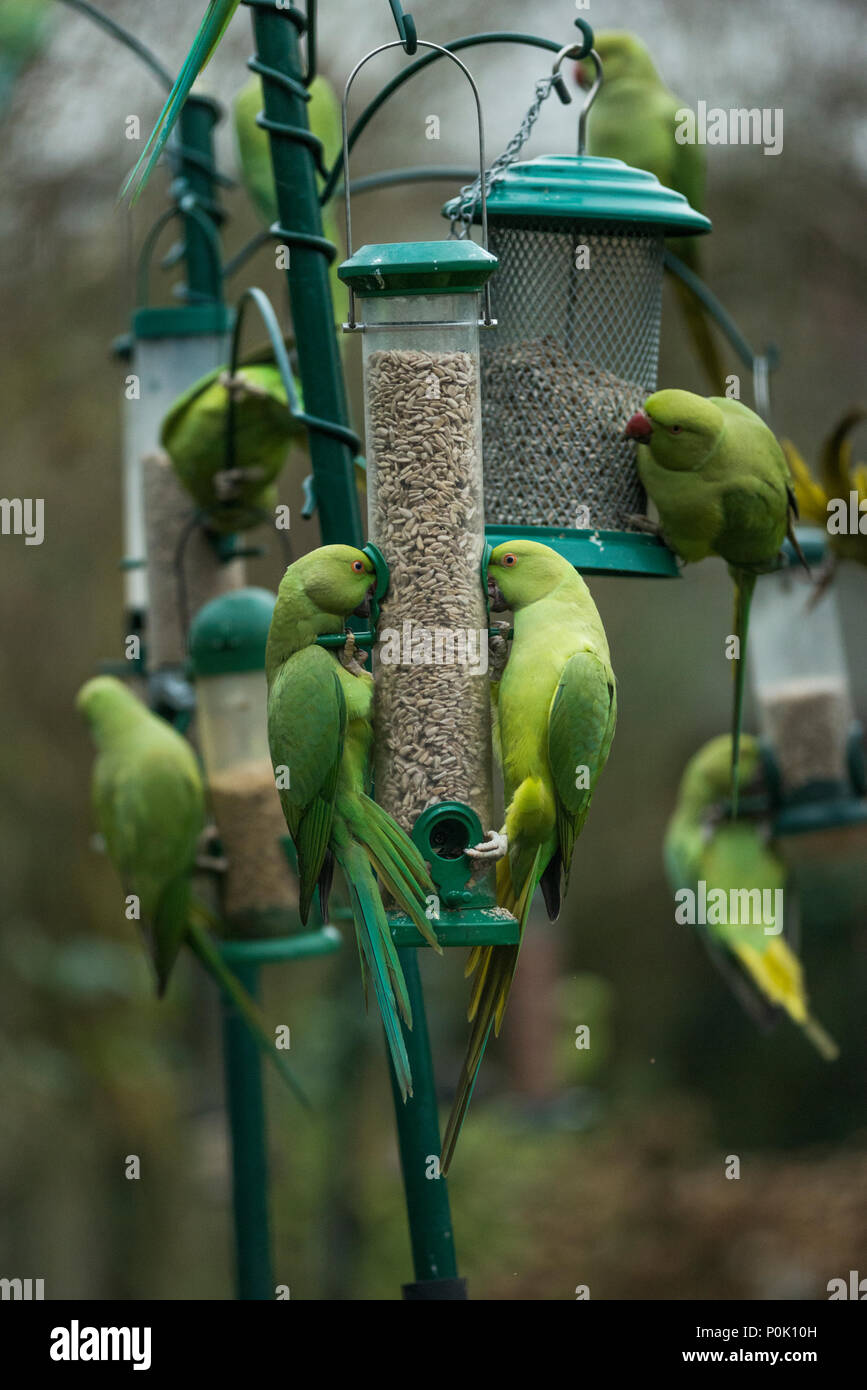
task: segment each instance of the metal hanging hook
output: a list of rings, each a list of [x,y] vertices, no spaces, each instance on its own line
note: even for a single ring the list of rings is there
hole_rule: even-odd
[[[586,96],[579,116],[578,129],[578,155],[582,157],[585,153],[586,141],[586,125],[588,116],[603,81],[603,67],[601,59],[595,49],[591,49],[589,54],[583,55],[592,59],[595,67],[595,78]],[[560,65],[565,57],[574,57],[575,55],[571,48],[564,48],[557,56],[553,69],[554,74],[558,76]]]
[[[347,258],[351,258],[353,254],[349,160],[348,102],[351,89],[359,72],[371,59],[388,50],[405,46],[401,39],[380,46],[370,51],[358,62],[346,81],[342,102],[343,177]],[[440,45],[422,40],[416,40],[417,46],[434,51],[449,58],[464,74],[471,87],[476,105],[479,147],[479,175],[481,183],[481,231],[483,249],[488,251],[487,191],[485,185],[485,146],[483,112],[479,89],[468,67],[450,50]],[[483,292],[483,323],[488,326],[493,323],[490,294],[490,285],[486,282]],[[354,290],[349,285],[348,329],[353,330],[357,327]]]
[[[390,6],[403,47],[408,56],[414,55],[417,50],[418,40],[415,23],[412,15],[403,11],[400,0],[390,0]]]

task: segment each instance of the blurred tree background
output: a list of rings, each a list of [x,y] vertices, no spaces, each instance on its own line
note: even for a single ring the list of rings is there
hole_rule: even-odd
[[[137,113],[146,133],[163,100],[148,72],[83,18],[52,5],[40,48],[4,83],[0,159],[0,403],[3,495],[45,498],[45,544],[1,537],[3,620],[0,989],[0,1275],[46,1278],[46,1297],[231,1297],[229,1193],[216,1003],[210,984],[186,962],[165,1004],[158,1005],[108,862],[90,849],[89,742],[72,709],[73,693],[102,658],[122,656],[120,436],[123,372],[109,352],[132,310],[134,250],[164,202],[167,175],[158,175],[130,218],[113,205],[139,147],[124,140],[124,118]],[[791,847],[804,893],[804,959],[816,1012],[841,1044],[842,1060],[828,1068],[789,1025],[764,1038],[751,1029],[689,931],[675,926],[659,850],[684,761],[704,740],[727,727],[730,688],[717,655],[731,616],[724,568],[712,561],[674,582],[601,580],[591,584],[610,637],[622,708],[613,753],[576,855],[570,899],[558,925],[532,924],[560,972],[546,1085],[534,1096],[504,1041],[490,1049],[451,1184],[458,1253],[475,1297],[562,1299],[587,1283],[594,1298],[824,1297],[827,1281],[862,1265],[867,1231],[867,1050],[863,1026],[867,973],[867,854],[859,834],[812,854],[803,843]],[[809,458],[845,408],[863,399],[867,147],[861,7],[853,0],[755,7],[746,0],[596,0],[586,16],[596,28],[632,28],[646,40],[666,81],[689,104],[783,108],[785,145],[778,158],[754,148],[709,148],[707,279],[755,345],[777,342],[783,365],[773,380],[774,423]],[[298,1298],[394,1298],[411,1271],[383,1050],[345,950],[338,961],[270,969],[268,1015],[292,1023],[293,1059],[322,1099],[323,1115],[311,1122],[281,1093],[271,1092],[276,1275]],[[353,174],[424,162],[472,164],[468,96],[441,63],[399,94],[357,146]],[[440,42],[489,27],[526,29],[569,42],[575,9],[570,0],[415,0],[419,33]],[[516,130],[548,61],[537,52],[491,47],[469,57],[483,92],[491,157]],[[394,37],[387,4],[321,0],[320,67],[338,86],[366,48]],[[437,210],[447,189],[437,184],[358,198],[356,242],[446,235]],[[439,1080],[446,1100],[464,1044],[462,952],[444,962],[423,960]],[[198,6],[101,0],[174,69],[193,34]],[[867,716],[865,574],[845,567],[838,579],[858,708]],[[242,7],[206,76],[208,88],[228,102],[246,78],[250,16]],[[668,301],[659,384],[705,390]],[[548,101],[527,154],[573,151],[578,107]],[[315,524],[300,521],[304,459],[294,457],[282,480],[296,554],[317,544]],[[284,280],[267,248],[240,277],[285,304]],[[227,195],[229,255],[257,228],[239,190]],[[282,559],[274,543],[250,580],[276,587]],[[359,102],[399,66],[391,53],[360,83]],[[222,167],[235,170],[227,122],[218,139]],[[575,1050],[576,1026],[592,1025],[592,1052]],[[124,1179],[126,1155],[141,1155],[141,1181]],[[358,412],[357,342],[346,353]],[[725,1180],[725,1159],[741,1156],[741,1180]],[[428,114],[440,116],[440,142],[424,138]]]

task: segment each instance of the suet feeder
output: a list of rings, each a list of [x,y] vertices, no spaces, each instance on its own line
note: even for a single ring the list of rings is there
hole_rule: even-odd
[[[492,825],[490,721],[487,684],[488,616],[481,567],[485,550],[482,451],[479,329],[491,325],[488,281],[498,262],[485,248],[468,241],[401,242],[365,246],[353,254],[345,104],[354,79],[372,52],[352,71],[344,99],[344,185],[346,193],[348,258],[338,271],[349,291],[348,331],[362,334],[369,536],[386,560],[391,581],[382,602],[375,658],[377,662],[374,780],[377,800],[413,836],[420,824],[438,895],[439,924],[469,930],[473,914],[503,916],[489,893],[471,882],[473,867],[464,852],[480,829]],[[485,163],[479,91],[466,67],[444,49],[418,42],[451,58],[471,81],[479,118],[480,164]],[[462,935],[448,944],[468,944]]]
[[[276,596],[261,588],[246,588],[217,597],[198,611],[190,627],[190,655],[197,693],[197,730],[214,816],[228,864],[225,891],[225,914],[234,930],[262,931],[267,925],[286,929],[286,913],[296,904],[282,843],[285,830],[270,757],[267,733],[267,687],[264,667],[265,647]]]
[[[482,343],[482,383],[487,535],[492,544],[522,536],[549,544],[582,570],[667,577],[677,573],[674,557],[658,539],[629,529],[631,516],[644,514],[647,502],[635,469],[634,445],[623,437],[624,423],[656,388],[665,238],[707,233],[712,225],[679,194],[661,185],[653,175],[615,160],[582,154],[547,156],[505,168],[491,185],[488,201],[490,248],[500,262],[492,293],[498,331]],[[581,118],[582,150],[584,121],[599,84],[598,77]]]
[[[861,727],[855,719],[847,661],[836,597],[832,590],[815,601],[815,587],[788,545],[782,568],[758,580],[751,608],[748,666],[757,700],[770,798],[777,834],[792,834],[831,830],[867,824],[867,788]],[[821,564],[825,549],[824,532],[806,529],[798,532],[800,544],[811,566]]]

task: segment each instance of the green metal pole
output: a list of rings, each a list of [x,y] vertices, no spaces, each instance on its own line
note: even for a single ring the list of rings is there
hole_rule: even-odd
[[[253,10],[253,29],[257,52],[249,66],[263,76],[264,126],[269,132],[279,218],[274,234],[289,247],[288,288],[306,413],[348,430],[348,412],[342,368],[334,325],[335,315],[327,270],[337,251],[324,237],[314,156],[318,142],[310,135],[299,40],[306,27],[305,15],[296,7],[278,8],[275,0],[244,0]],[[322,430],[311,430],[309,440],[322,542],[363,545],[363,534],[354,474],[352,446]]]
[[[223,1046],[228,1118],[231,1139],[233,1208],[236,1260],[236,1296],[242,1300],[273,1300],[275,1289],[271,1261],[267,1195],[268,1185],[265,1115],[260,1054],[247,1028],[229,1000],[223,995]],[[231,967],[240,982],[254,1000],[259,998],[259,966],[235,960]]]
[[[403,1285],[403,1295],[407,1301],[467,1299],[466,1282],[458,1276],[456,1255],[446,1179],[438,1175],[440,1136],[435,1083],[416,947],[398,949],[409,998],[413,1022],[413,1030],[403,1029],[413,1080],[413,1095],[404,1104],[393,1071],[390,1067],[402,1172],[409,1218],[411,1248],[416,1282]]]
[[[191,94],[183,106],[179,120],[181,175],[198,208],[219,227],[225,215],[216,198],[216,186],[219,180],[214,161],[213,131],[222,114],[219,104],[211,98]],[[187,275],[187,289],[191,303],[223,300],[221,268],[216,264],[205,233],[193,217],[186,217],[185,222],[185,238],[184,257]]]

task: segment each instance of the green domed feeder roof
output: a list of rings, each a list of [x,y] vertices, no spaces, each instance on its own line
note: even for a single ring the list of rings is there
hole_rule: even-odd
[[[391,243],[363,246],[339,267],[337,275],[361,297],[479,293],[498,264],[497,258],[470,240],[439,240],[428,242]]]
[[[490,220],[545,218],[586,222],[628,223],[658,226],[666,236],[703,234],[713,229],[710,220],[692,208],[684,196],[662,185],[654,175],[615,159],[586,156],[544,156],[531,161],[512,164],[492,187],[486,200]],[[480,207],[477,203],[473,220],[480,222]]]
[[[248,587],[221,595],[207,603],[197,612],[190,626],[189,647],[194,674],[198,677],[209,677],[264,669],[266,644],[276,597],[271,591],[257,587]]]

